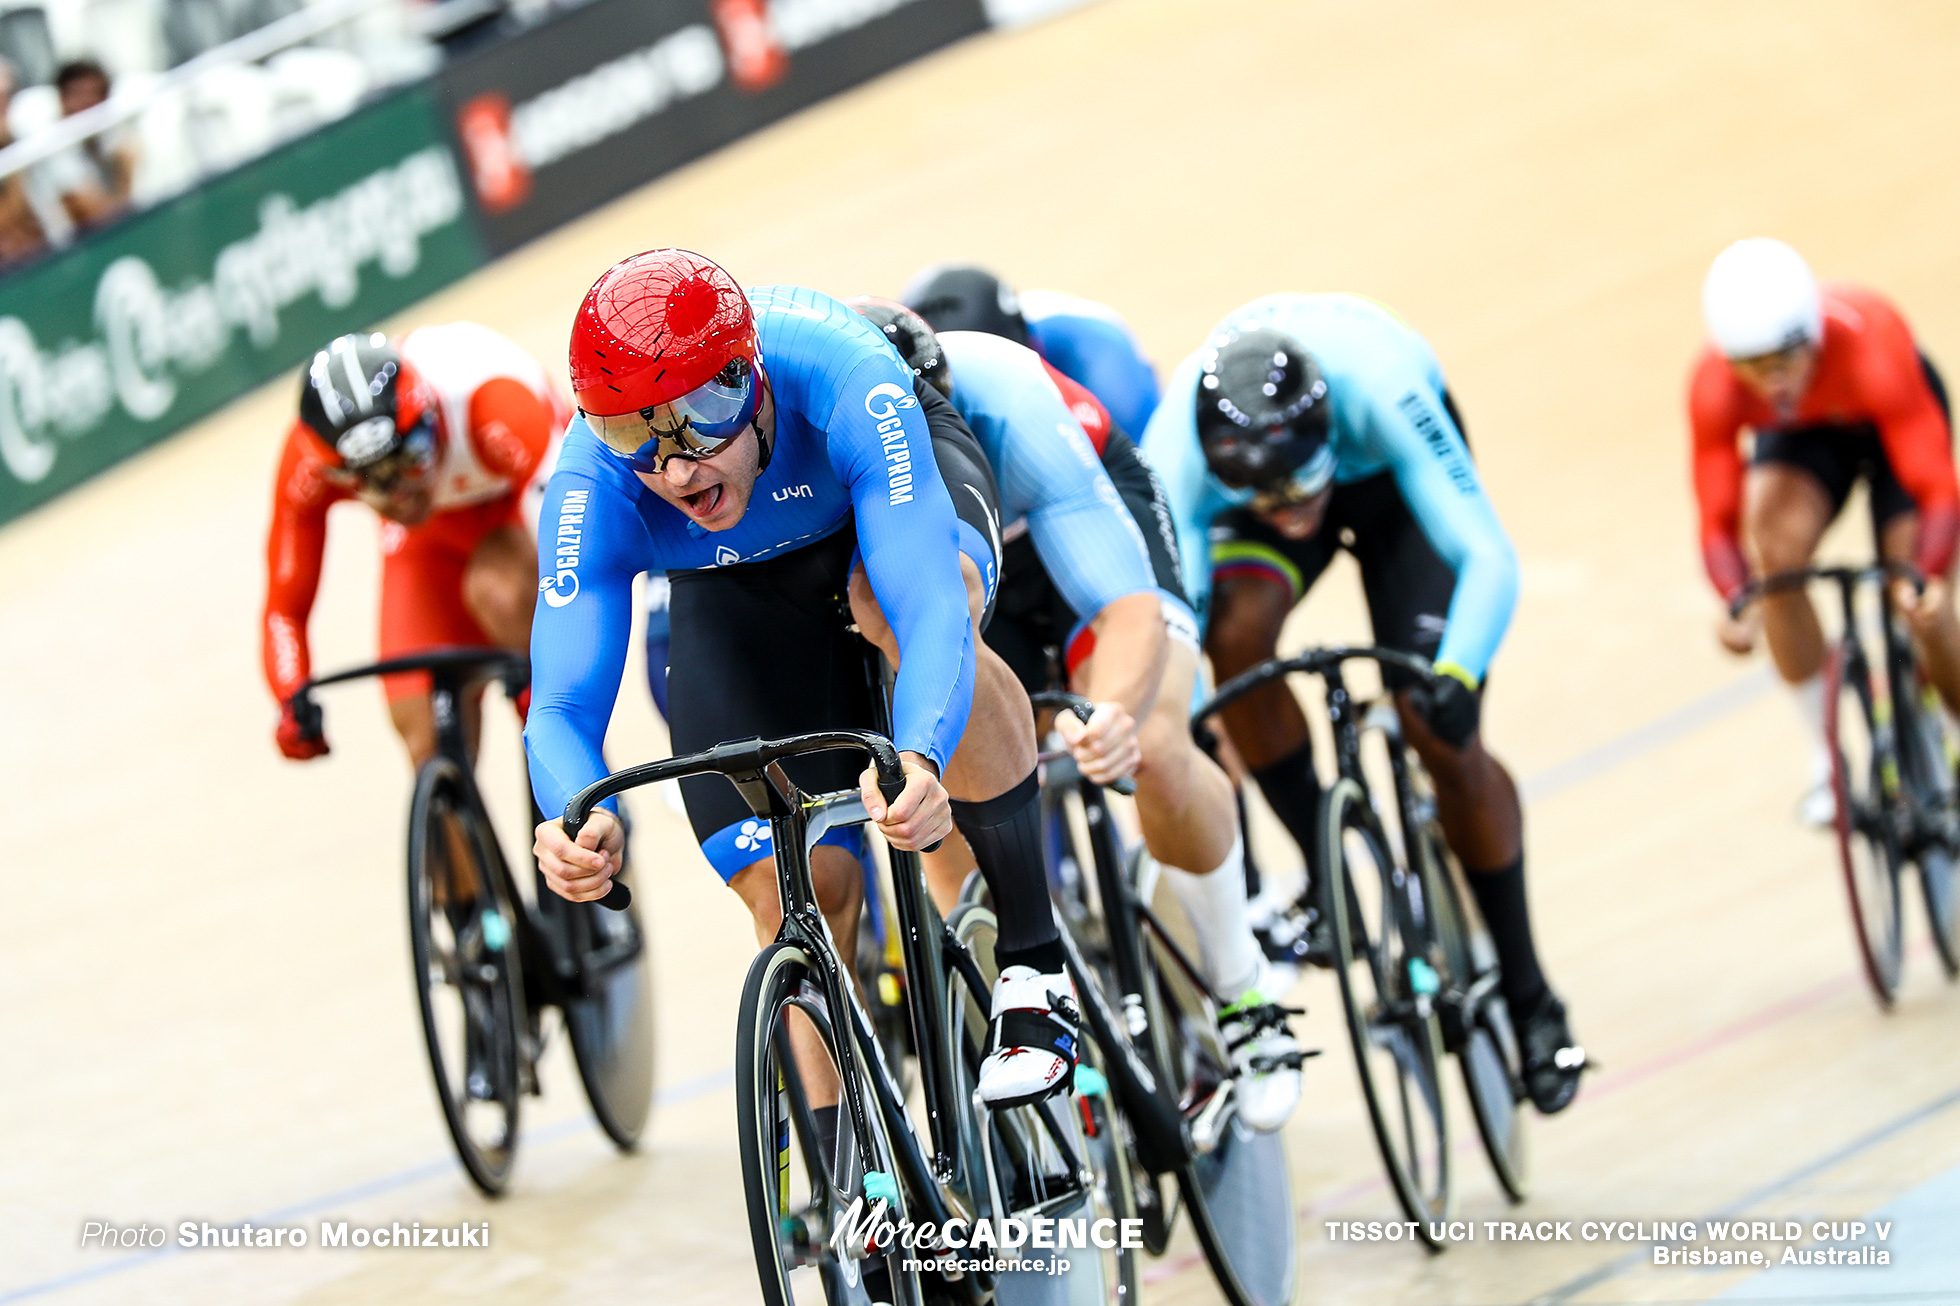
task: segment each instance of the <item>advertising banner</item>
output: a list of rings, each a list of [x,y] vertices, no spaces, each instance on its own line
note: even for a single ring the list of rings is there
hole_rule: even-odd
[[[596,0],[544,23],[532,32],[453,65],[441,75],[492,251],[500,253],[794,111],[987,26],[982,0]]]
[[[484,261],[466,190],[434,90],[426,86],[392,97],[119,225],[48,261],[0,280],[0,521],[4,521],[212,410],[299,361],[330,337],[368,325],[466,274]]]

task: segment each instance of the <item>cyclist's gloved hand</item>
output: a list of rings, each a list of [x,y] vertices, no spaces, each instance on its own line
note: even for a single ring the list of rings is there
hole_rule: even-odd
[[[1468,672],[1452,664],[1438,663],[1434,679],[1411,690],[1411,702],[1416,712],[1441,742],[1453,749],[1462,750],[1477,733],[1480,720],[1480,697]]]
[[[928,762],[912,752],[900,753],[906,784],[899,797],[888,804],[880,792],[875,769],[867,766],[860,776],[861,795],[868,813],[885,839],[895,847],[906,850],[925,850],[938,844],[952,831],[953,823],[949,797]]]
[[[274,736],[280,750],[287,759],[303,761],[327,754],[330,750],[323,732],[323,719],[320,707],[309,698],[297,694],[283,705]]]
[[[1069,748],[1083,775],[1094,783],[1105,785],[1133,774],[1142,760],[1135,719],[1120,702],[1096,702],[1089,722],[1085,725],[1071,710],[1056,713],[1055,728]]]

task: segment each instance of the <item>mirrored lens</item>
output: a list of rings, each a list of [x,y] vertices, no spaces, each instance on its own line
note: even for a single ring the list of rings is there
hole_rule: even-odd
[[[674,401],[625,414],[606,416],[584,413],[587,423],[608,447],[625,457],[638,472],[658,473],[669,458],[699,459],[713,456],[750,426],[757,410],[759,393],[753,371],[746,360],[736,360],[713,380]]]
[[[1257,491],[1252,502],[1254,509],[1268,511],[1307,502],[1323,492],[1333,480],[1335,459],[1331,445],[1324,444],[1309,460],[1279,485]]]

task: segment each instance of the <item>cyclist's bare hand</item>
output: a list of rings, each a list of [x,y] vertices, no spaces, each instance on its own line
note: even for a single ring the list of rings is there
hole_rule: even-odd
[[[561,818],[538,824],[534,849],[540,868],[552,890],[570,901],[590,901],[606,896],[613,876],[621,869],[624,844],[624,825],[606,808],[595,808],[575,841],[566,835]]]
[[[950,799],[929,764],[915,754],[904,752],[901,756],[906,783],[899,797],[888,804],[878,789],[876,771],[868,766],[860,776],[861,793],[867,811],[885,839],[895,847],[906,850],[921,850],[945,838],[952,830]]]
[[[1944,578],[1936,576],[1927,578],[1922,589],[1916,591],[1912,583],[1902,578],[1892,581],[1892,596],[1895,605],[1906,618],[1909,625],[1915,634],[1923,637],[1931,634],[1938,617],[1945,609],[1949,600],[1949,589]]]
[[[1751,608],[1740,617],[1731,617],[1725,614],[1717,621],[1716,632],[1718,640],[1727,651],[1738,656],[1747,654],[1753,651],[1760,633],[1760,619],[1755,608]]]
[[[1105,785],[1133,774],[1142,760],[1135,719],[1120,702],[1095,703],[1090,720],[1086,725],[1071,711],[1058,712],[1054,727],[1069,747],[1072,755],[1083,775],[1094,783]]]

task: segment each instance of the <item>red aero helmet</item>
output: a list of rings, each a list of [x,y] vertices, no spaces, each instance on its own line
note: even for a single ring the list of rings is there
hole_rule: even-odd
[[[577,403],[593,416],[623,415],[674,401],[712,380],[734,359],[754,361],[758,349],[753,312],[738,282],[718,264],[692,251],[668,247],[641,253],[612,266],[589,290],[576,315],[571,336],[569,370]]]

